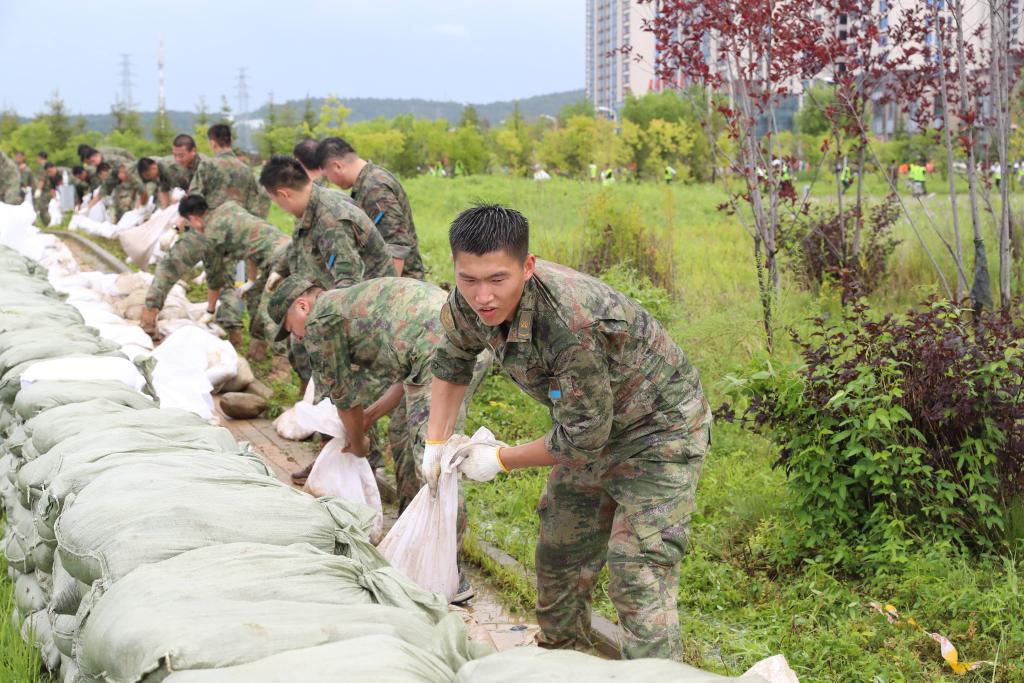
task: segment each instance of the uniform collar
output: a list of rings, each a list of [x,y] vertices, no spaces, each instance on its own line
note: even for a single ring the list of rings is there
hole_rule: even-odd
[[[226,150],[222,150],[215,155],[217,158],[224,157],[235,157],[237,156],[231,148]]]
[[[503,330],[503,326],[498,326],[494,336],[506,336],[504,343],[521,343],[530,342],[532,338],[532,330],[537,294],[537,287],[535,283],[536,275],[526,282],[516,313],[509,325],[507,335]]]
[[[321,194],[322,188],[314,183],[312,183],[309,201],[301,219],[300,229],[307,230],[311,228],[321,200]]]
[[[352,188],[352,194],[355,195],[361,191],[362,186],[367,180],[373,169],[373,162],[368,161],[357,176]]]

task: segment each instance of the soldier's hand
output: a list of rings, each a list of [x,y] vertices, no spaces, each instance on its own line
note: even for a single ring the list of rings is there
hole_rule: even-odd
[[[151,337],[155,340],[157,336],[157,329],[156,322],[160,309],[147,307],[143,311],[141,318],[140,324],[143,330]]]
[[[203,325],[208,325],[214,322],[216,313],[206,310],[200,317],[198,322]]]
[[[493,480],[499,472],[507,472],[500,459],[500,447],[492,445],[478,444],[465,447],[456,453],[453,463],[460,472],[469,479],[481,482],[487,482]]]
[[[280,274],[276,272],[272,272],[268,278],[265,287],[265,291],[268,293],[273,293],[284,279]]]
[[[363,433],[356,436],[349,436],[349,439],[346,451],[356,456],[365,458],[369,455],[370,449],[370,441],[367,434]]]
[[[421,474],[432,496],[436,497],[439,478],[441,470],[441,458],[447,442],[445,441],[427,441],[422,458],[421,465]]]

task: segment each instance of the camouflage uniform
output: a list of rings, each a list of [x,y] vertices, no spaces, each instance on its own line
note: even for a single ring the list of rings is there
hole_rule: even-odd
[[[91,190],[88,181],[84,181],[76,177],[72,176],[71,178],[71,182],[75,190],[75,197],[76,195],[75,204],[81,204],[85,197]]]
[[[248,213],[235,202],[229,201],[206,213],[204,233],[188,229],[175,243],[166,257],[158,264],[153,282],[147,294],[146,305],[151,308],[160,308],[173,285],[191,268],[202,260],[207,276],[207,287],[222,290],[215,320],[226,329],[239,328],[243,325],[242,299],[250,315],[250,332],[254,339],[269,339],[265,307],[261,307],[262,296],[272,263],[288,245],[290,239],[270,224]],[[234,266],[239,260],[256,267],[257,277],[253,286],[242,296],[234,287]]]
[[[434,352],[444,333],[437,314],[446,299],[445,292],[433,284],[396,278],[378,278],[346,288],[325,292],[318,297],[307,319],[304,344],[310,355],[318,402],[327,396],[340,409],[370,405],[383,388],[401,382],[404,389],[404,399],[392,413],[389,429],[399,497],[399,510],[403,511],[423,485],[417,466],[418,455],[424,448],[429,407],[431,374],[430,365]],[[472,391],[468,393],[459,417],[460,430]],[[480,363],[475,376],[481,378],[489,365],[489,355],[486,364]]]
[[[591,591],[605,562],[610,574],[608,593],[617,609],[624,634],[624,657],[682,657],[677,606],[679,564],[688,547],[687,535],[701,466],[710,441],[710,412],[695,368],[652,316],[627,297],[596,280],[565,267],[538,261],[535,276],[527,282],[516,314],[510,324],[488,329],[456,289],[441,312],[446,338],[436,352],[432,368],[436,378],[467,385],[476,353],[490,346],[508,376],[526,392],[549,408],[553,426],[544,443],[557,462],[550,472],[547,489],[538,506],[540,529],[537,551],[539,645],[547,647],[589,647]]]
[[[387,170],[368,162],[360,172],[352,188],[351,195],[354,200],[374,222],[386,243],[391,257],[404,260],[402,276],[422,280],[425,275],[424,267],[418,248],[418,241],[410,205],[406,193],[397,179]]]
[[[4,153],[0,151],[0,201],[9,204],[22,204],[21,179],[21,173],[16,162]]]
[[[197,155],[193,161],[191,181],[187,191],[188,195],[195,194],[203,196],[210,208],[216,208],[229,199],[237,200],[241,197],[240,193],[230,193],[230,178],[222,166],[207,158]]]
[[[140,190],[144,192],[143,184],[136,167],[134,156],[125,149],[114,147],[101,147],[97,150],[101,153],[102,161],[110,165],[111,169],[110,173],[102,186],[99,196],[111,196],[119,183],[117,176],[117,169],[122,166],[127,167],[129,178],[137,183]],[[95,178],[95,167],[87,166],[90,172],[90,179]],[[89,181],[94,190],[100,184],[98,179]]]
[[[31,169],[26,162],[19,166],[21,188],[34,188],[34,177]]]
[[[337,190],[319,187],[314,182],[306,212],[297,220],[291,244],[274,269],[283,276],[294,274],[304,276],[328,290],[353,285],[365,279],[392,276],[396,274],[382,238],[367,216],[343,193]],[[310,378],[309,361],[301,343],[293,340],[290,345],[289,359],[303,381]]]
[[[243,206],[251,214],[265,218],[267,214],[261,205],[258,185],[251,169],[230,150],[225,150],[215,155],[212,159],[201,162],[189,188],[189,194],[200,194],[206,199],[209,206],[213,208],[228,200],[232,200]],[[212,172],[211,168],[216,168],[218,172]],[[269,210],[269,204],[265,208]]]
[[[147,193],[154,196],[158,193],[170,193],[175,187],[184,190],[188,190],[191,176],[187,169],[176,163],[172,155],[163,157],[152,157],[158,168],[158,177],[154,180],[146,181],[146,189]]]

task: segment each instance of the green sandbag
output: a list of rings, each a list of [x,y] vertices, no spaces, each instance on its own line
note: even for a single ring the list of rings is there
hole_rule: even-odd
[[[144,409],[156,407],[152,399],[117,381],[42,381],[33,383],[21,389],[13,403],[13,411],[23,420],[28,420],[42,412],[58,406],[101,399],[134,409]]]
[[[113,582],[142,564],[158,562],[200,547],[242,541],[284,545],[305,541],[328,553],[339,549],[373,569],[387,564],[367,539],[376,513],[368,507],[334,498],[316,499],[276,479],[263,476],[206,472],[170,472],[165,468],[142,464],[121,467],[98,476],[69,502],[65,501],[64,508],[54,527],[62,566],[75,578],[89,585],[100,578]]]
[[[768,683],[762,676],[746,675],[738,678],[722,676],[669,660],[645,659],[622,661],[609,661],[580,652],[561,650],[547,650],[535,647],[522,647],[495,654],[467,663],[458,670],[456,683],[543,683],[572,680],[594,683],[648,683],[653,680],[662,683]]]
[[[0,353],[0,375],[5,375],[10,369],[31,361],[82,355],[109,355],[120,351],[120,345],[113,341],[102,339],[92,334],[90,339],[76,339],[69,337],[55,337],[48,336],[31,344],[22,344]]]
[[[40,342],[40,334],[35,328],[15,330],[0,333],[0,354],[5,353],[9,350],[22,346],[31,346]],[[84,325],[65,326],[59,333],[46,333],[46,343],[57,342],[64,340],[71,341],[98,341],[100,338],[96,331]]]
[[[225,473],[252,474],[269,477],[273,476],[261,458],[250,450],[240,450],[230,453],[222,451],[206,450],[196,446],[188,447],[165,444],[163,448],[140,451],[110,453],[101,458],[84,461],[65,459],[58,473],[43,487],[37,492],[38,501],[34,506],[36,527],[42,541],[56,547],[56,538],[53,528],[66,500],[80,492],[100,475],[117,468],[141,464],[166,469],[171,476],[177,476],[184,472],[213,471]],[[59,449],[59,444],[50,454]]]
[[[147,674],[196,669],[211,669],[252,662],[278,653],[376,634],[390,636],[432,654],[450,674],[470,659],[490,650],[470,643],[461,617],[448,613],[442,598],[418,588],[390,567],[370,571],[349,558],[333,556],[306,545],[276,547],[247,543],[237,543],[195,550],[161,562],[144,565],[114,583],[99,582],[83,601],[78,614],[81,623],[75,646],[80,672],[88,680],[137,681]],[[377,666],[385,670],[390,662],[378,653]]]
[[[23,504],[30,505],[64,468],[95,462],[113,454],[136,454],[150,458],[160,458],[166,453],[186,451],[214,451],[239,455],[244,452],[229,430],[207,424],[185,426],[171,425],[167,426],[155,425],[146,429],[120,427],[87,431],[63,440],[34,459],[24,463],[18,471],[17,482]],[[250,468],[246,471],[267,472],[265,467]]]
[[[302,683],[436,683],[450,683],[455,676],[441,659],[427,651],[391,636],[372,635],[281,653],[246,664],[216,669],[178,671],[165,678],[163,683],[294,683],[297,672],[301,671]]]

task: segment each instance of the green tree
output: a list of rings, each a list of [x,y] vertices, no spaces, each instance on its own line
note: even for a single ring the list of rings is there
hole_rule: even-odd
[[[153,121],[151,131],[154,142],[158,145],[161,150],[165,150],[169,149],[173,140],[174,134],[170,119],[165,110],[158,110],[155,115]]]
[[[479,129],[480,127],[480,120],[478,112],[474,105],[468,104],[464,106],[459,126],[460,127],[471,127]]]
[[[317,116],[313,106],[312,101],[308,94],[307,94],[304,100],[303,118],[303,122],[310,130],[317,124]]]
[[[197,131],[202,127],[204,135],[209,122],[209,110],[204,96],[200,96],[197,104],[194,122]]]
[[[13,134],[21,124],[20,118],[14,109],[5,109],[0,114],[0,143],[7,143]],[[2,149],[9,153],[13,151],[5,144]],[[28,154],[28,150],[22,150]]]
[[[831,85],[820,83],[812,86],[805,91],[801,108],[797,113],[794,120],[797,131],[803,134],[815,136],[820,136],[829,132],[833,128],[827,116],[828,109],[834,106],[836,101],[834,89]]]
[[[476,128],[470,125],[458,127],[450,144],[449,158],[453,165],[460,161],[468,174],[478,174],[487,171],[489,156],[489,152],[483,134]]]
[[[557,117],[558,125],[562,127],[566,126],[571,118],[582,116],[592,118],[595,116],[595,110],[592,102],[588,99],[584,98],[574,103],[568,104],[562,107],[559,111]]]
[[[70,119],[67,112],[65,104],[59,95],[59,91],[55,90],[50,100],[46,101],[47,111],[41,117],[42,121],[48,126],[51,136],[50,149],[65,148],[74,133]]]
[[[222,95],[222,99],[220,113],[221,120],[226,123],[231,123],[233,120],[233,112],[226,95]]]

